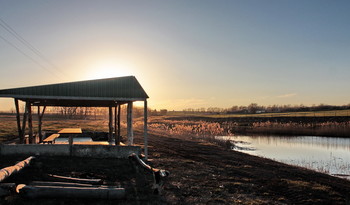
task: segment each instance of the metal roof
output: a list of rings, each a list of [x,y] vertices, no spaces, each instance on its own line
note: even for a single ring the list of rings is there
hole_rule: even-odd
[[[31,100],[35,100],[39,106],[39,104],[63,106],[93,106],[97,105],[102,106],[107,106],[114,102],[141,101],[146,100],[148,96],[142,87],[134,76],[128,76],[124,77],[120,77],[103,79],[82,81],[45,85],[8,89],[0,90],[0,97],[11,97],[26,101]]]

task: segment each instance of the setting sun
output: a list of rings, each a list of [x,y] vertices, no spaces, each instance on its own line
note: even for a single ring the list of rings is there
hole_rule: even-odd
[[[113,77],[117,77],[133,75],[133,73],[131,67],[131,66],[119,63],[111,62],[107,62],[109,63],[98,63],[91,67],[87,73],[87,78],[92,79],[109,78]]]

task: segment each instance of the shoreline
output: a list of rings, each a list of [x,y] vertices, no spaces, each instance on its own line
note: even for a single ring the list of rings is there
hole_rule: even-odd
[[[328,204],[332,203],[341,204],[345,204],[350,202],[350,181],[314,171],[299,167],[282,163],[268,159],[254,156],[226,149],[218,145],[203,141],[194,139],[190,139],[184,136],[172,136],[165,133],[152,133],[150,140],[150,144],[153,148],[151,154],[154,161],[153,163],[156,167],[160,167],[170,171],[170,176],[164,187],[164,199],[172,204],[276,204],[280,203],[285,204],[311,203]]]

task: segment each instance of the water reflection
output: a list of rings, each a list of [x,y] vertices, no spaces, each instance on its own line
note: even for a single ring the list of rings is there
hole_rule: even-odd
[[[350,175],[350,138],[332,138],[326,137],[304,136],[293,137],[279,136],[281,137],[273,136],[222,136],[216,138],[220,139],[233,141],[235,145],[234,148],[235,150],[258,156],[261,156],[285,163],[304,167],[318,171],[334,175]]]

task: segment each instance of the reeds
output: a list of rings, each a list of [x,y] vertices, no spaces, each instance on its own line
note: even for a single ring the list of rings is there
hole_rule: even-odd
[[[288,123],[268,121],[266,122],[254,122],[249,125],[243,126],[233,126],[232,128],[233,132],[237,133],[248,134],[254,134],[277,135],[302,135],[315,136],[346,137],[350,137],[350,121],[342,122],[321,122],[317,123],[303,122],[286,122]]]
[[[150,130],[159,129],[167,131],[171,134],[174,135],[183,135],[181,136],[187,135],[201,137],[209,136],[222,135],[229,135],[230,133],[226,131],[225,130],[221,125],[220,123],[207,122],[203,121],[182,121],[166,120],[162,120],[164,121],[153,122],[149,123],[149,128]]]
[[[215,138],[215,136],[228,136],[233,134],[219,123],[214,122],[198,121],[192,121],[180,120],[182,121],[172,120],[158,119],[156,120],[151,120],[149,123],[148,128],[150,132],[159,133],[165,132],[169,136],[178,138],[183,139],[195,140],[204,141],[210,142],[221,146],[230,149],[233,145],[229,140],[225,141],[220,140]],[[136,128],[140,129],[143,125],[142,121],[137,121],[133,124]]]

